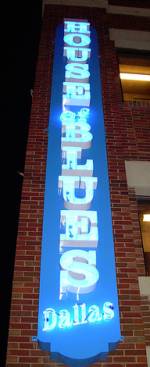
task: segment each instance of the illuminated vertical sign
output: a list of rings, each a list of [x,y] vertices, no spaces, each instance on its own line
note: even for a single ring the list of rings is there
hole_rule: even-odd
[[[101,89],[96,32],[86,20],[64,20],[64,26],[58,27],[56,38],[49,125],[49,134],[44,211],[41,268],[38,328],[38,339],[42,348],[50,350],[53,358],[57,359],[71,366],[78,363],[85,366],[99,358],[103,359],[116,345],[121,339],[115,271],[115,262],[112,230],[107,163],[103,117]]]

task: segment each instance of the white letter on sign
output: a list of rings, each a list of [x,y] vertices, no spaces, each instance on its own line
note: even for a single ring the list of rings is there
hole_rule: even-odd
[[[66,83],[67,81],[71,82],[73,81],[80,82],[82,80],[84,82],[88,82],[90,74],[89,69],[89,65],[87,64],[79,64],[81,65],[74,63],[70,63],[66,65],[65,70],[66,70],[65,75],[65,79]]]
[[[65,45],[81,47],[85,47],[89,45],[91,41],[89,36],[87,35],[76,33],[69,33],[71,34],[66,34],[64,37],[64,39]]]
[[[70,21],[65,20],[64,24],[65,26],[64,32],[66,33],[73,32],[77,32],[81,33],[88,34],[90,33],[89,29],[90,23],[86,22]]]
[[[99,278],[99,271],[95,268],[96,264],[96,251],[71,250],[66,252],[61,256],[60,261],[61,268],[62,268],[60,276],[60,294],[68,292],[75,293],[85,293],[83,294],[90,293],[94,289],[97,282]]]
[[[62,189],[63,191],[64,204],[67,209],[77,209],[82,210],[80,209],[88,210],[89,208],[94,195],[94,190],[96,189],[97,185],[97,177],[90,177],[70,176],[59,176],[59,181],[58,185],[59,189]],[[79,190],[78,194],[78,198],[75,191],[77,189]]]
[[[70,47],[64,47],[64,56],[66,56],[69,62],[78,62],[83,63],[87,61],[90,57],[91,50],[90,48],[86,48]]]
[[[80,106],[89,106],[90,104],[90,84],[88,83],[67,82],[66,82],[64,82],[63,85],[63,93],[64,91],[63,98],[63,106],[67,105]]]
[[[61,253],[65,246],[66,247],[71,247],[86,248],[84,247],[93,248],[97,248],[98,242],[98,238],[97,213],[96,211],[70,210],[62,210],[61,212],[60,225],[60,251]]]
[[[88,160],[87,159],[86,164],[79,165],[77,162],[78,159],[81,158],[81,154],[82,150],[80,147],[75,147],[65,146],[67,147],[62,147],[62,154],[63,162],[65,159],[66,163],[64,164],[62,164],[62,175],[73,176],[78,176],[76,175],[83,176],[92,176],[93,174],[93,160]]]

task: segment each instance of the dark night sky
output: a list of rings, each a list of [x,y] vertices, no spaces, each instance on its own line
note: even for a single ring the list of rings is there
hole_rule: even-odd
[[[1,127],[4,126],[4,132],[1,136],[1,146],[3,143],[2,154],[2,160],[4,164],[4,170],[1,170],[1,179],[4,184],[4,192],[3,196],[5,201],[4,205],[5,215],[3,214],[5,230],[1,244],[1,254],[0,259],[1,279],[0,290],[1,288],[0,315],[0,343],[1,347],[0,358],[0,367],[5,367],[6,344],[7,338],[10,303],[13,269],[15,253],[18,220],[21,190],[23,177],[18,174],[24,170],[25,151],[28,133],[28,126],[32,100],[30,90],[34,88],[34,82],[35,72],[42,19],[42,0],[22,0],[16,1],[6,2],[1,12],[1,24],[2,28],[1,33],[2,37],[1,50],[1,56],[3,64],[2,71],[2,80],[1,89],[2,95],[1,99],[2,105],[3,119],[1,119]]]

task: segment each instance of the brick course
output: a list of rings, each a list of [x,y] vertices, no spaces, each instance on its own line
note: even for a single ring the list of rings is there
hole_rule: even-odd
[[[43,367],[56,366],[56,363],[50,360],[50,354],[40,350],[36,342],[32,342],[32,336],[36,335],[37,327],[40,265],[45,176],[47,148],[47,132],[49,112],[52,69],[55,32],[57,24],[62,23],[64,17],[87,18],[96,29],[99,37],[101,56],[101,68],[104,116],[106,132],[107,151],[111,198],[113,228],[115,244],[116,265],[121,323],[121,328],[124,341],[118,347],[115,352],[111,353],[105,362],[98,362],[94,364],[103,367],[147,367],[145,347],[150,341],[150,317],[149,313],[150,305],[148,299],[139,297],[138,276],[145,274],[143,254],[137,212],[137,205],[134,191],[128,190],[125,171],[125,160],[148,160],[150,156],[150,104],[145,102],[131,103],[122,101],[122,96],[119,77],[118,61],[113,42],[109,40],[109,34],[108,27],[120,27],[130,29],[140,29],[139,20],[134,23],[133,17],[123,16],[119,17],[107,15],[103,9],[60,6],[46,6],[41,37],[36,75],[27,148],[20,214],[12,297],[7,360],[7,367]],[[146,21],[142,28],[147,29]]]

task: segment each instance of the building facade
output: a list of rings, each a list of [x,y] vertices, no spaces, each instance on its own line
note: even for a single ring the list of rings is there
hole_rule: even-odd
[[[108,167],[113,232],[119,306],[120,322],[122,339],[114,351],[110,352],[105,360],[95,362],[102,367],[150,367],[150,218],[150,71],[150,7],[147,1],[123,1],[112,0],[82,1],[71,1],[69,7],[66,1],[50,1],[46,0],[43,7],[43,22],[32,105],[23,184],[18,233],[12,295],[7,358],[6,367],[49,367],[57,364],[51,357],[49,350],[43,351],[40,347],[37,339],[39,292],[42,231],[48,137],[48,126],[53,67],[56,27],[63,23],[64,19],[87,20],[96,30],[101,53],[99,59],[101,74],[102,96]]]

